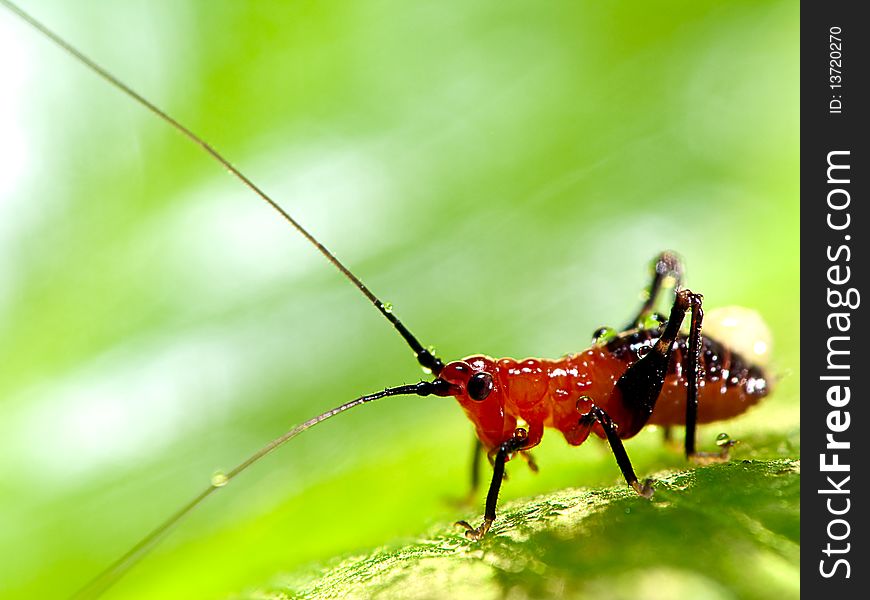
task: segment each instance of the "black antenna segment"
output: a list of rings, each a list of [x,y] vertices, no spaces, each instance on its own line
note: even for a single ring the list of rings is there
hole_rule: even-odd
[[[375,307],[394,327],[412,349],[420,365],[438,375],[443,367],[443,362],[421,344],[416,338],[381,300],[329,250],[322,244],[274,200],[207,142],[75,48],[58,35],[9,0],[0,0],[2,4],[113,86],[144,107],[206,151],[216,161],[276,211],[303,236],[335,267],[362,292]]]

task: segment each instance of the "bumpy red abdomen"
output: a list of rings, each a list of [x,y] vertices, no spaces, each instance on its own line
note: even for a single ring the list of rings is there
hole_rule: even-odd
[[[760,367],[751,364],[742,357],[714,339],[704,336],[702,340],[702,347],[700,364],[701,375],[698,393],[698,423],[707,423],[734,417],[744,412],[768,394],[770,390],[769,378]],[[688,384],[687,361],[687,337],[681,335],[675,343],[663,387],[648,423],[662,425],[684,425]],[[606,346],[611,355],[623,363],[625,369],[638,360],[638,351],[651,345],[655,340],[656,331],[642,330],[621,335]]]

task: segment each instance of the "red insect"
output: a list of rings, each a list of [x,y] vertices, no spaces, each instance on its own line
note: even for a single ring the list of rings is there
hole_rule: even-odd
[[[726,460],[730,443],[717,453],[697,453],[695,445],[696,425],[736,416],[768,394],[770,386],[763,369],[723,343],[702,335],[703,313],[701,296],[682,287],[683,269],[677,254],[665,252],[657,257],[647,299],[634,319],[620,332],[608,329],[598,330],[593,346],[583,352],[556,359],[494,359],[480,354],[446,364],[421,344],[392,311],[310,233],[207,143],[87,58],[7,0],[1,2],[86,65],[196,143],[273,208],[296,229],[368,298],[410,346],[420,364],[435,377],[430,380],[391,388],[355,399],[301,424],[272,441],[229,472],[214,477],[210,485],[91,582],[79,595],[98,596],[136,563],[170,529],[208,497],[262,457],[314,425],[348,409],[387,396],[407,395],[455,397],[476,428],[478,450],[488,452],[494,466],[482,524],[476,528],[461,520],[467,537],[476,541],[485,536],[496,516],[495,510],[506,462],[520,453],[533,464],[526,452],[540,443],[546,426],[560,431],[570,445],[581,445],[592,432],[608,441],[627,483],[643,497],[652,496],[652,481],[639,482],[621,441],[637,434],[647,424],[686,426],[685,449],[688,459]],[[663,290],[673,288],[676,294],[667,320],[652,311]],[[691,314],[688,334],[680,332],[687,313]],[[477,482],[477,459],[471,480]]]
[[[647,301],[630,327],[615,336],[611,330],[599,330],[596,344],[588,350],[558,359],[494,359],[480,354],[445,365],[434,382],[439,395],[454,395],[474,424],[479,441],[492,457],[494,472],[487,500],[483,524],[476,528],[460,520],[468,538],[478,540],[486,534],[495,518],[495,506],[506,463],[515,452],[525,452],[540,443],[545,426],[559,430],[570,445],[581,445],[592,432],[608,440],[627,483],[645,498],[652,495],[651,481],[639,483],[621,441],[636,435],[646,424],[686,425],[685,451],[689,459],[707,461],[727,459],[730,442],[718,453],[700,453],[695,450],[695,424],[730,418],[743,412],[770,392],[765,372],[711,337],[701,337],[703,314],[701,296],[679,287],[683,268],[675,253],[665,252],[657,258]],[[668,320],[649,329],[638,325],[658,316],[650,312],[667,276],[676,279],[675,300]],[[680,334],[681,325],[689,309],[692,315],[689,335]]]

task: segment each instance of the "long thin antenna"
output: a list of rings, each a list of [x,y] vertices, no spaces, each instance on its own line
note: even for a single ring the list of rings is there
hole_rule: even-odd
[[[234,166],[213,147],[196,134],[151,102],[118,79],[15,4],[7,0],[0,0],[2,4],[98,75],[205,150],[208,154],[276,211],[314,246],[333,265],[363,293],[375,307],[394,327],[410,346],[422,366],[437,375],[443,367],[443,362],[426,349],[379,298],[333,254],[275,201]]]
[[[361,397],[341,405],[304,422],[271,441],[240,464],[228,472],[214,475],[210,486],[204,490],[147,535],[139,542],[95,577],[76,593],[72,598],[81,599],[96,598],[104,593],[125,573],[145,556],[158,541],[213,493],[227,484],[245,470],[290,440],[317,424],[354,407],[388,396],[405,395],[415,395],[426,396],[432,393],[440,394],[439,385],[433,382],[422,381],[418,383],[388,388],[383,391]]]

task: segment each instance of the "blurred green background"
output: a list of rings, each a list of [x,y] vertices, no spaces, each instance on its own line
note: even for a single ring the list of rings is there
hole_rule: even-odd
[[[555,356],[583,349],[598,325],[622,325],[637,307],[651,257],[667,247],[683,254],[690,284],[710,307],[739,304],[760,310],[773,329],[776,394],[743,418],[700,429],[705,446],[723,429],[743,441],[744,457],[799,456],[798,7],[797,2],[419,3],[380,1],[310,2],[22,2],[23,6],[104,66],[212,142],[340,256],[421,338],[447,360],[478,352],[499,356]],[[217,469],[227,469],[293,424],[365,392],[418,380],[421,374],[406,346],[364,299],[271,211],[183,138],[52,46],[6,11],[0,11],[4,79],[0,105],[0,450],[0,595],[12,598],[67,596],[203,487]],[[276,575],[414,535],[471,514],[449,503],[466,492],[471,428],[452,399],[389,399],[325,423],[255,467],[205,505],[113,590],[114,598],[218,598],[271,581]],[[610,486],[621,479],[610,453],[597,441],[574,449],[550,431],[537,455],[542,470],[537,478],[515,465],[501,495],[506,500],[572,486]],[[639,473],[685,465],[678,451],[662,447],[659,433],[648,430],[627,445]],[[627,570],[644,569],[648,549]],[[716,565],[698,563],[702,580]],[[589,591],[602,586],[590,572]]]

